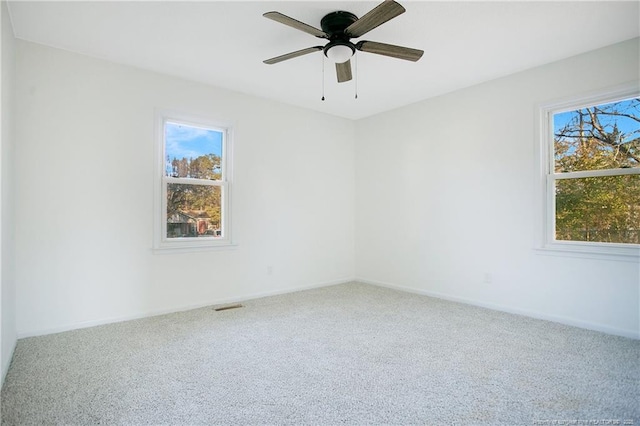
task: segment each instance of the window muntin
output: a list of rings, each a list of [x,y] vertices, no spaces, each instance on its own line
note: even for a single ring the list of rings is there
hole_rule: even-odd
[[[192,248],[205,248],[231,245],[229,211],[230,213],[230,129],[200,118],[185,117],[177,114],[168,115],[158,114],[157,122],[158,130],[158,184],[159,188],[156,192],[156,222],[154,242],[155,249]]]
[[[614,246],[631,248],[630,254],[637,254],[635,248],[640,242],[640,100],[636,89],[626,89],[624,94],[595,96],[591,99],[564,103],[542,109],[547,121],[546,143],[548,147],[547,186],[547,217],[546,226],[547,244],[585,244],[600,248]]]

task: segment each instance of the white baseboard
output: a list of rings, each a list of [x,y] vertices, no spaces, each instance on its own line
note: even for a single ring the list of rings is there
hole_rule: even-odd
[[[17,340],[13,340],[12,348],[10,352],[12,356],[9,356],[7,360],[2,360],[2,364],[1,369],[2,367],[1,375],[0,388],[3,386],[5,378],[10,366],[15,350],[17,344]]]
[[[184,305],[170,308],[147,311],[135,314],[107,318],[67,324],[50,328],[30,331],[18,332],[18,339],[40,336],[108,324],[151,317],[196,309],[208,306],[241,302],[266,297],[325,287],[342,284],[354,281],[354,278],[345,278],[328,281],[289,287],[275,290],[236,296],[227,298],[212,299],[201,303]]]
[[[399,290],[407,292],[436,298],[480,307],[529,317],[563,324],[619,336],[635,339],[640,339],[640,332],[634,330],[611,327],[603,324],[589,322],[567,317],[550,314],[542,312],[523,309],[465,298],[442,293],[436,292],[383,282],[362,277],[356,277],[355,281],[367,284]]]
[[[640,332],[633,330],[616,328],[601,324],[583,321],[568,317],[554,315],[541,312],[523,309],[465,298],[452,295],[369,279],[364,277],[338,279],[329,281],[290,287],[228,298],[213,299],[202,303],[185,305],[171,308],[148,311],[136,314],[74,323],[56,327],[18,333],[18,339],[45,335],[102,325],[144,318],[201,308],[208,306],[241,302],[260,298],[337,285],[355,281],[363,283],[441,299],[529,317],[544,320],[634,339],[640,339]]]

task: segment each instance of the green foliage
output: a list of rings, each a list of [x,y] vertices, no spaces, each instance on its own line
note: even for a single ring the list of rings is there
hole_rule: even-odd
[[[558,180],[556,186],[556,238],[560,240],[589,241],[624,243],[640,243],[640,175],[592,177],[587,178]]]
[[[222,217],[221,210],[221,188],[217,186],[190,184],[176,184],[172,183],[167,185],[167,213],[169,217],[175,213],[180,213],[189,217],[189,226],[185,227],[181,233],[189,236],[202,235],[207,231],[220,230]],[[174,158],[170,163],[172,168],[171,177],[213,180],[221,180],[221,158],[213,154],[208,154],[192,159],[184,158],[180,159]],[[204,227],[198,223],[205,221]]]
[[[626,243],[640,243],[640,174],[564,179],[556,180],[556,239],[563,240]],[[581,109],[573,112],[571,120],[555,133],[555,173],[592,170],[640,168],[640,98],[629,101]],[[623,127],[621,120],[626,120]]]
[[[182,159],[173,158],[170,163],[172,169],[170,175],[171,177],[188,178],[200,179],[219,180],[221,179],[221,158],[214,154],[206,154],[193,159],[182,158]]]

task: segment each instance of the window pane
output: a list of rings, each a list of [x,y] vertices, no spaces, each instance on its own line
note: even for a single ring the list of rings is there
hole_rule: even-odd
[[[190,178],[216,180],[221,180],[221,164],[223,135],[221,131],[190,126],[182,124],[167,122],[165,126],[165,175],[171,177]]]
[[[564,179],[556,181],[556,240],[563,240],[586,241],[640,244],[640,175],[619,176],[595,177],[576,179]]]
[[[586,170],[597,170],[619,168],[640,167],[640,98],[633,99],[598,105],[553,115],[555,169],[556,173]]]
[[[222,237],[221,232],[221,187],[217,186],[174,184],[167,184],[167,238],[194,237]]]

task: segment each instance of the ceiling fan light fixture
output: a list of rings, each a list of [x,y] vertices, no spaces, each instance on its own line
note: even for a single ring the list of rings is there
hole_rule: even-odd
[[[347,61],[352,57],[355,52],[355,48],[346,44],[335,44],[328,47],[325,51],[325,55],[333,62],[337,64],[343,63]]]

